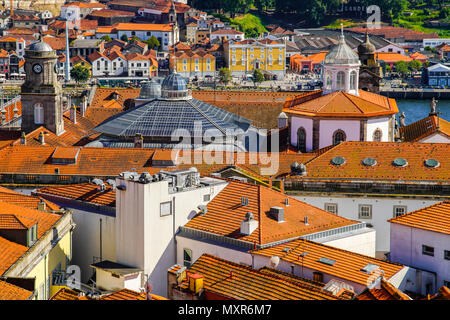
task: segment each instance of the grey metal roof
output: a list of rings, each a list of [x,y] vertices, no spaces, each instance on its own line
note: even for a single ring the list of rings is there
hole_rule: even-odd
[[[151,81],[146,83],[142,85],[138,99],[152,99],[161,97],[161,84],[160,84],[153,79]]]
[[[28,50],[38,52],[50,52],[54,50],[46,43],[41,41],[31,44],[28,48]]]
[[[359,58],[357,54],[346,44],[345,39],[343,35],[341,35],[339,40],[339,44],[330,50],[325,57],[324,64],[338,65],[360,64]]]
[[[176,73],[172,73],[166,77],[162,83],[161,88],[162,90],[175,91],[186,91],[187,89],[186,81],[185,80],[180,74]]]
[[[95,128],[94,130],[109,136],[134,137],[137,133],[141,133],[145,137],[171,137],[175,130],[180,129],[187,130],[191,137],[203,137],[206,130],[211,134],[214,129],[216,135],[225,135],[227,130],[234,130],[241,129],[244,133],[249,129],[251,121],[232,113],[193,98],[182,100],[170,100],[156,99],[123,112],[108,119]],[[201,133],[196,127],[194,131],[194,122],[201,123]]]

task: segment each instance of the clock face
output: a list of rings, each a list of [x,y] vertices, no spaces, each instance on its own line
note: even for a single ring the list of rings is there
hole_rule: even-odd
[[[37,74],[41,73],[42,71],[42,66],[39,64],[34,64],[33,67],[33,71]]]

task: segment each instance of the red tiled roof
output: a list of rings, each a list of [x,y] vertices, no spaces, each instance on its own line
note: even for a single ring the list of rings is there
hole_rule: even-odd
[[[410,297],[388,282],[386,280],[382,279],[380,283],[380,288],[376,288],[368,289],[364,290],[361,294],[356,297],[357,300],[412,300]]]
[[[115,208],[116,200],[115,190],[109,185],[105,183],[106,188],[104,191],[100,190],[99,186],[93,183],[84,183],[80,184],[73,185],[55,186],[50,186],[41,188],[33,193],[40,196],[49,196],[61,198],[69,199],[111,207]]]
[[[204,231],[261,245],[321,231],[359,223],[341,217],[315,207],[265,187],[252,184],[234,181],[229,181],[228,185],[208,203],[206,215],[198,215],[188,222],[185,227]],[[258,228],[249,235],[240,234],[240,225],[249,211],[254,214],[254,220],[258,221]],[[285,222],[281,223],[270,217],[270,207],[280,207],[284,209],[284,218]],[[248,197],[248,205],[241,205],[241,197]],[[302,221],[308,216],[308,226]],[[289,197],[289,207],[285,203],[285,199]]]
[[[114,91],[118,92],[118,97],[117,102],[124,106],[125,101],[129,99],[134,99],[138,98],[140,92],[140,88],[97,88],[93,100],[89,107],[100,107],[110,100],[112,99],[111,95]]]
[[[423,139],[437,132],[438,132],[446,136],[450,139],[450,123],[444,119],[436,116],[430,116],[420,120],[408,125],[404,127],[400,127],[399,131],[401,139],[406,142],[415,142]],[[439,129],[438,126],[438,120],[439,122]]]
[[[388,98],[380,95],[362,90],[359,90],[359,96],[354,95],[343,91],[337,91],[298,103],[299,98],[291,98],[286,100],[285,106],[283,112],[295,115],[300,115],[312,117],[327,117],[362,118],[386,115],[390,115],[398,113],[398,108],[395,99]]]
[[[28,300],[32,297],[33,293],[33,292],[30,291],[9,283],[3,280],[0,280],[0,300]]]
[[[58,38],[50,36],[46,36],[42,38],[44,42],[51,46],[53,50],[64,50],[66,46],[65,43],[65,39],[63,38]]]
[[[61,6],[65,7],[74,6],[81,8],[107,8],[107,5],[105,4],[100,3],[96,2],[80,2],[76,1],[74,2],[70,2],[63,5]]]
[[[351,281],[366,286],[371,275],[361,270],[370,263],[377,265],[384,273],[384,277],[388,280],[403,268],[403,265],[378,259],[326,245],[302,239],[297,239],[292,241],[275,246],[251,251],[252,254],[270,257],[276,255],[282,260],[297,265],[302,265],[307,268],[342,279]],[[319,258],[327,258],[336,261],[331,265],[319,261]],[[308,252],[301,260],[299,257],[303,252]],[[285,248],[291,248],[285,252]]]
[[[5,202],[19,206],[28,208],[33,209],[38,209],[38,205],[42,200],[46,205],[46,211],[56,211],[61,208],[55,204],[40,197],[27,195],[5,188],[0,187],[0,201]]]
[[[203,276],[203,280],[206,298],[210,293],[223,299],[244,300],[340,300],[339,298],[319,288],[323,284],[298,277],[284,274],[268,268],[258,270],[229,261],[208,254],[204,254],[188,269],[188,276],[196,274]],[[187,278],[177,287],[182,290],[187,290],[188,287]]]
[[[387,221],[389,222],[408,226],[410,227],[422,229],[450,235],[450,201],[445,201],[402,215]]]
[[[450,183],[450,159],[447,154],[450,154],[450,144],[440,143],[417,143],[375,142],[345,141],[332,148],[306,163],[307,175],[300,177],[289,177],[293,180],[333,181],[368,180],[375,182],[386,181],[408,183],[420,181],[439,181],[442,183]],[[426,159],[435,159],[440,162],[440,166],[433,168],[425,166]],[[398,158],[404,158],[408,163],[405,167],[398,167],[393,165],[393,161]],[[367,157],[373,158],[378,162],[373,166],[365,166],[361,161]],[[344,164],[337,166],[332,164],[331,161],[335,157],[342,157],[346,160]]]
[[[89,14],[89,15],[93,17],[97,17],[108,18],[116,16],[134,16],[136,15],[132,12],[128,11],[124,11],[108,9],[103,9],[99,10],[95,10]]]
[[[10,241],[0,236],[0,276],[4,274],[21,256],[27,252],[28,248],[24,246]]]
[[[50,299],[51,300],[90,300],[84,294],[82,295],[78,292],[74,290],[64,287],[58,290]]]
[[[398,53],[390,52],[376,52],[375,54],[377,60],[386,62],[387,63],[394,63],[400,61],[402,61],[409,62],[413,60],[412,58]]]

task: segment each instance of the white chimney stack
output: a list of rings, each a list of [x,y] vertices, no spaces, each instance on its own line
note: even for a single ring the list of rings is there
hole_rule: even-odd
[[[247,212],[245,220],[244,220],[241,222],[240,233],[246,235],[250,235],[257,229],[258,225],[258,221],[254,220],[253,215],[253,213],[249,212]]]

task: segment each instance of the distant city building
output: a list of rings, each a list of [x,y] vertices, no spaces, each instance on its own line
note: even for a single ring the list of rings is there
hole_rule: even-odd
[[[428,86],[450,86],[450,67],[447,66],[439,63],[425,69],[424,72],[424,80]]]

